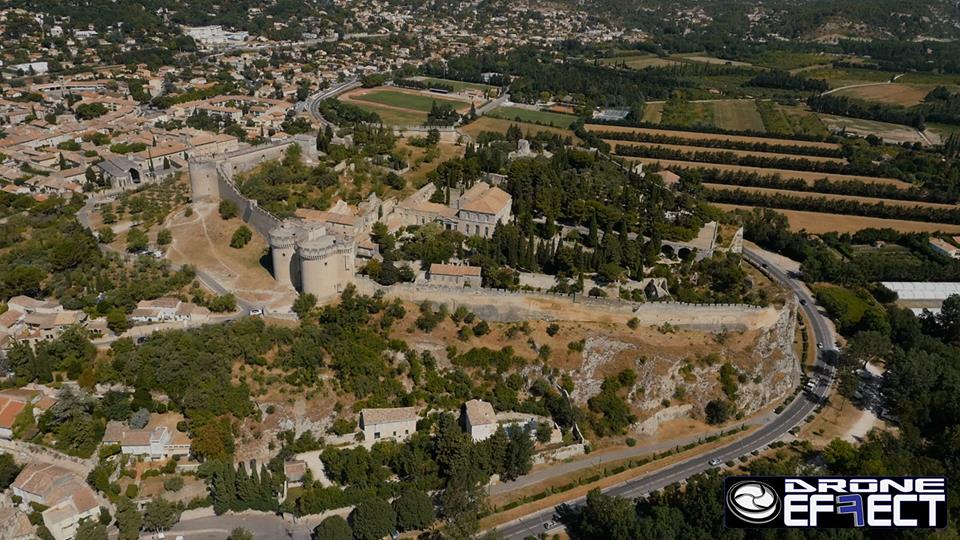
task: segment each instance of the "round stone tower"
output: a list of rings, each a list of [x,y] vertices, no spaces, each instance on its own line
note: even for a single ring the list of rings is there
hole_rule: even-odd
[[[334,236],[324,234],[306,240],[297,244],[297,249],[301,270],[301,292],[313,294],[319,299],[323,300],[332,298],[340,294],[346,285],[353,279],[354,271],[354,252],[352,242],[345,242]]]
[[[276,281],[285,286],[295,287],[294,277],[298,274],[297,270],[298,264],[296,250],[296,229],[290,224],[285,222],[270,231],[269,236],[269,244],[271,248],[273,271]]]

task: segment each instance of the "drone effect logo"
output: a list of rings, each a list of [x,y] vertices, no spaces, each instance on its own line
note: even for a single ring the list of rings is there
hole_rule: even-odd
[[[727,477],[724,481],[725,526],[732,528],[940,528],[947,526],[946,480],[942,477]]]
[[[781,503],[779,495],[771,486],[759,481],[745,481],[734,485],[727,493],[727,507],[743,521],[753,524],[762,524],[770,522],[779,515],[781,508]]]

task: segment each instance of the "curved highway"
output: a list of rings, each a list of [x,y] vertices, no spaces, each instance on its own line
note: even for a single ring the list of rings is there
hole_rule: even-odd
[[[770,422],[744,437],[722,447],[603,490],[605,494],[633,498],[644,495],[708,470],[713,467],[708,463],[714,459],[724,462],[734,460],[753,451],[758,450],[780,439],[815,410],[820,400],[827,394],[832,383],[833,371],[822,359],[823,355],[818,353],[816,361],[818,375],[814,375],[816,384],[812,393],[801,392],[785,409]],[[814,301],[801,281],[792,277],[763,258],[760,253],[744,249],[744,258],[797,296],[801,301],[801,306],[815,333],[815,340],[823,345],[825,351],[834,349],[834,339],[831,327],[825,316],[816,309]],[[500,526],[498,530],[505,538],[516,540],[545,533],[552,533],[562,529],[562,525],[553,521],[554,509],[548,508]],[[584,504],[585,498],[581,497],[565,502],[573,508]]]

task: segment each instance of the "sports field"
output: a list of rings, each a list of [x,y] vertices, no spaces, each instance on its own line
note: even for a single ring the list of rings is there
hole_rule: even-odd
[[[350,93],[349,99],[369,102],[398,108],[424,112],[429,112],[434,104],[448,104],[459,110],[469,110],[469,104],[462,101],[454,100],[432,95],[389,89],[375,89],[365,92]]]

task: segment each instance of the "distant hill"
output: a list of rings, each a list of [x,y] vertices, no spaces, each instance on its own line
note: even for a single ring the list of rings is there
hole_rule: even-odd
[[[727,37],[764,39],[775,38],[833,41],[839,38],[888,39],[911,40],[922,38],[951,39],[960,38],[960,8],[957,3],[945,0],[769,0],[762,2],[755,0],[569,0],[570,5],[594,7],[598,15],[613,14],[623,24],[657,34],[714,34],[718,40]]]

